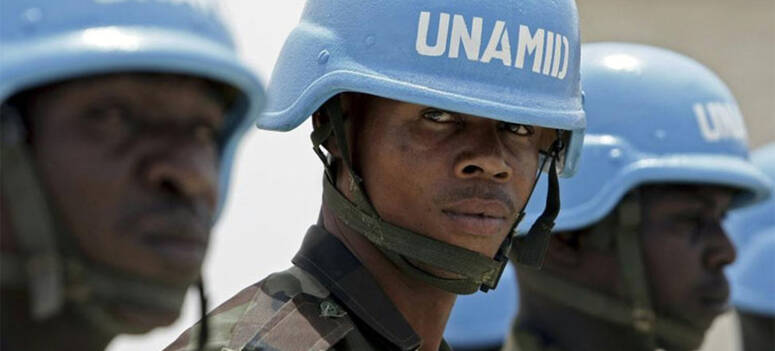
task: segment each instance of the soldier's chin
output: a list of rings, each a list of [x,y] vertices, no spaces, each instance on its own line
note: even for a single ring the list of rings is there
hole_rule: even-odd
[[[661,349],[675,351],[690,351],[700,349],[704,340],[705,335],[712,325],[715,317],[701,316],[692,316],[690,312],[674,313],[670,313],[662,312],[662,315],[684,324],[688,327],[694,330],[697,334],[689,335],[684,335],[680,339],[676,340],[660,336],[658,338],[658,343],[661,347]]]
[[[170,325],[176,321],[180,314],[180,310],[172,310],[156,309],[144,307],[122,305],[111,307],[110,312],[116,320],[120,322],[124,329],[123,333],[128,334],[143,334],[148,332],[155,328]]]

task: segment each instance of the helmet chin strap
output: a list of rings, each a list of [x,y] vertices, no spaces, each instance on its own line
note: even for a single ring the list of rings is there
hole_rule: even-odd
[[[527,234],[516,239],[517,243],[509,253],[510,258],[517,263],[532,267],[541,268],[548,246],[551,233],[554,226],[554,221],[559,213],[560,207],[559,181],[556,166],[559,150],[563,148],[560,136],[552,147],[550,156],[551,160],[546,201],[544,210],[531,227]],[[525,213],[527,202],[521,211],[519,217],[521,220]],[[537,178],[529,197],[530,199],[539,179]]]
[[[441,289],[457,294],[470,294],[480,290],[485,291],[495,289],[508,261],[507,253],[511,250],[512,235],[523,213],[516,220],[495,257],[491,258],[477,252],[443,242],[384,221],[372,206],[363,187],[363,181],[355,172],[351,162],[349,149],[344,129],[344,119],[339,99],[335,96],[323,106],[330,121],[315,129],[311,136],[313,148],[323,162],[326,170],[323,188],[323,200],[339,219],[373,243],[388,259],[406,274]],[[342,155],[341,160],[349,175],[349,200],[336,186],[336,168],[331,156],[327,156],[320,147],[332,134]],[[425,265],[456,274],[462,278],[453,278],[441,277],[417,266]],[[552,156],[550,173],[556,177],[555,155]]]
[[[56,317],[68,303],[88,321],[107,334],[132,333],[142,332],[136,327],[117,319],[108,309],[116,305],[136,306],[165,311],[179,311],[185,297],[185,290],[159,281],[137,276],[88,260],[80,250],[74,238],[58,226],[37,173],[25,138],[26,134],[21,118],[15,108],[4,104],[0,111],[0,123],[2,127],[2,143],[0,149],[3,175],[2,180],[3,200],[7,202],[15,239],[19,247],[19,254],[4,253],[0,258],[3,286],[27,290],[30,297],[30,312],[33,319],[40,321]]]
[[[622,200],[617,208],[616,247],[622,276],[630,301],[625,301],[548,274],[524,269],[519,273],[530,278],[519,281],[526,288],[551,299],[558,303],[598,319],[602,319],[615,324],[630,327],[636,332],[644,348],[651,350],[656,349],[661,340],[681,350],[693,350],[700,346],[704,337],[704,331],[681,321],[656,314],[649,293],[649,285],[644,264],[642,249],[639,238],[642,210],[637,192],[633,192]]]
[[[26,288],[30,295],[32,317],[36,319],[45,319],[60,312],[64,304],[64,276],[62,258],[57,246],[53,217],[47,203],[42,188],[38,183],[25,138],[26,134],[21,117],[15,109],[3,103],[0,107],[0,125],[2,129],[2,143],[0,149],[2,160],[2,191],[14,230],[15,238],[22,252],[21,260],[13,260],[10,254],[2,254],[3,278],[3,284],[17,283],[19,285],[27,284]],[[12,278],[22,279],[18,282],[8,281]],[[16,274],[6,274],[16,270]]]

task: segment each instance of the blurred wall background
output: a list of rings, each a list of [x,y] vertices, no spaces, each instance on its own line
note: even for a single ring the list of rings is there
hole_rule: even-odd
[[[577,0],[581,18],[582,37],[586,41],[632,41],[666,47],[689,55],[709,66],[726,81],[736,96],[745,117],[753,146],[775,141],[775,0]],[[306,228],[316,220],[321,190],[322,169],[309,144],[310,124],[306,124],[291,133],[250,132],[237,153],[230,195],[214,233],[204,271],[212,309],[245,287],[273,272],[287,268],[300,243]],[[243,57],[267,81],[285,38],[298,21],[305,0],[262,1],[250,0],[219,0],[234,30]],[[160,350],[198,319],[197,296],[192,292],[187,300],[181,320],[169,327],[158,329],[148,335],[119,337],[110,346],[108,351]],[[717,321],[707,338],[703,351],[739,350],[735,315],[728,314]]]
[[[775,0],[577,0],[580,16],[582,41],[629,41],[665,47],[692,57],[713,69],[728,85],[736,97],[745,118],[752,147],[775,141]]]

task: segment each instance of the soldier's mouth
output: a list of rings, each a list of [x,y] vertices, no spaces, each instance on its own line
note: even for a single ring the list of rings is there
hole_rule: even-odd
[[[191,271],[198,271],[204,258],[208,244],[210,227],[204,217],[184,207],[177,206],[137,216],[132,224],[133,228],[138,232],[140,241],[145,248],[153,252],[162,259],[165,265],[175,270],[187,273]]]
[[[455,202],[445,207],[442,211],[449,220],[453,223],[454,227],[468,234],[480,236],[488,236],[500,234],[508,224],[506,220],[509,213],[509,207],[500,200],[473,198],[469,198],[464,200]]]
[[[150,249],[166,259],[164,260],[184,271],[192,269],[199,269],[204,259],[207,247],[207,241],[195,238],[175,235],[157,234],[150,234],[145,237],[144,241]]]
[[[507,224],[505,218],[491,216],[481,213],[459,213],[447,211],[442,211],[453,224],[455,228],[468,234],[479,236],[490,236],[499,234]]]

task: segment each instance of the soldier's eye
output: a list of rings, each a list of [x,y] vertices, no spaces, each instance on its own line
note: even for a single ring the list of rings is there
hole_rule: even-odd
[[[704,219],[696,214],[682,214],[675,216],[671,219],[673,231],[676,234],[680,236],[686,236],[693,240],[697,238],[700,233],[702,228],[704,224]]]
[[[85,112],[84,115],[88,124],[90,129],[95,131],[98,135],[109,140],[120,141],[127,137],[136,131],[138,123],[132,114],[130,109],[120,103],[108,102],[96,105]]]
[[[192,131],[195,138],[199,141],[203,143],[217,144],[221,137],[221,130],[213,125],[208,123],[202,122],[194,125]]]
[[[519,136],[531,136],[536,132],[533,126],[511,123],[503,123],[504,129]]]
[[[453,114],[449,112],[438,110],[428,110],[423,112],[422,116],[426,119],[434,122],[441,123],[451,123],[456,121],[456,120]]]

